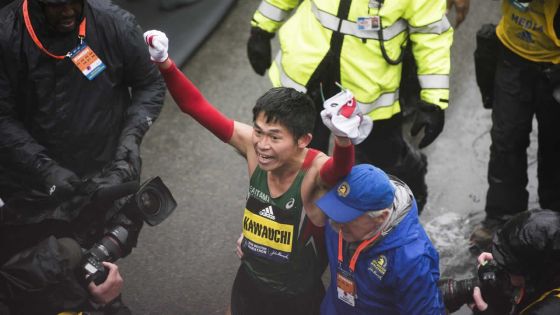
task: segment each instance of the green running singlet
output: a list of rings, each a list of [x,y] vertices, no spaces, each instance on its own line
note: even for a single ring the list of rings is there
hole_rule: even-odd
[[[250,184],[246,206],[243,218],[243,232],[244,238],[241,245],[244,253],[242,264],[249,276],[264,290],[271,293],[280,293],[290,295],[295,295],[309,291],[318,283],[327,263],[325,252],[323,228],[316,227],[307,217],[303,208],[301,196],[301,185],[304,177],[318,151],[309,149],[304,162],[293,183],[285,193],[276,198],[271,198],[267,182],[267,173],[257,166],[250,180]]]

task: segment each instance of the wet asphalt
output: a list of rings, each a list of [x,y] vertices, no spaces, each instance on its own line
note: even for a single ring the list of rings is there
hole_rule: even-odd
[[[248,182],[246,163],[233,149],[218,140],[195,121],[178,110],[168,94],[162,113],[144,140],[142,150],[144,179],[159,175],[170,188],[179,205],[175,211],[165,222],[155,227],[145,227],[140,237],[138,246],[129,257],[119,262],[125,280],[124,301],[137,314],[223,314],[229,302],[230,289],[239,263],[234,251],[240,227]],[[442,275],[453,277],[468,274],[476,259],[466,251],[466,239],[473,225],[482,218],[487,185],[486,176],[489,149],[490,111],[483,109],[475,80],[473,57],[476,30],[484,23],[496,23],[499,19],[499,1],[471,0],[470,11],[466,21],[456,30],[452,53],[451,98],[444,131],[434,143],[424,150],[429,162],[427,180],[430,195],[422,219],[440,252]],[[229,117],[247,123],[251,121],[251,109],[256,99],[270,87],[269,80],[253,73],[246,57],[245,45],[249,34],[249,24],[252,14],[259,4],[260,0],[240,0],[233,6],[231,12],[182,69],[213,104]],[[535,145],[530,148],[530,204],[536,205]],[[454,21],[452,12],[449,20]],[[273,50],[278,51],[276,42]],[[469,314],[463,310],[460,314]]]

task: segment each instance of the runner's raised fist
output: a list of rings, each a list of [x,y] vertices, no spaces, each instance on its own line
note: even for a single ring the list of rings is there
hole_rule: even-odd
[[[156,30],[149,30],[144,33],[144,37],[145,41],[148,46],[150,55],[152,61],[156,62],[161,63],[168,59],[168,49],[169,41],[167,37],[163,32]]]
[[[341,137],[346,137],[350,139],[353,144],[359,144],[368,136],[372,128],[373,124],[371,120],[368,116],[364,116],[357,105],[356,101],[351,92],[347,90],[343,90],[343,91],[325,101],[323,105],[324,109],[320,114],[324,124],[329,128],[334,135]]]

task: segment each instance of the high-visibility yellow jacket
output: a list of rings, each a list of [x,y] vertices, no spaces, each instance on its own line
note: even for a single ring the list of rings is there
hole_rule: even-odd
[[[263,0],[253,17],[252,25],[273,33],[280,29],[279,38],[281,49],[269,70],[269,76],[274,86],[287,86],[305,92],[305,87],[311,76],[330,48],[330,40],[334,30],[344,34],[340,60],[341,84],[352,92],[363,112],[369,114],[374,120],[387,119],[400,111],[398,96],[402,64],[392,65],[385,61],[380,48],[379,32],[359,30],[357,23],[359,18],[380,16],[382,21],[384,45],[390,58],[396,60],[409,35],[412,43],[412,49],[418,68],[418,76],[421,88],[421,98],[425,101],[439,106],[444,110],[448,105],[449,93],[450,47],[452,43],[453,30],[445,16],[446,0],[385,0],[378,10],[379,2],[375,0],[303,0],[298,6],[299,0]],[[351,1],[348,17],[337,17],[340,2]],[[290,17],[291,12],[298,7],[294,14]]]
[[[532,2],[524,4],[508,0],[503,0],[502,5],[503,16],[496,30],[497,35],[502,43],[509,49],[520,56],[526,59],[537,62],[550,62],[556,64],[560,64],[560,34],[555,33],[553,22],[560,6],[560,0],[533,0]]]

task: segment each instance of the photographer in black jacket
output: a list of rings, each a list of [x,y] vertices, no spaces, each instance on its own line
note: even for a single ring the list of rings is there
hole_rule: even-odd
[[[165,92],[164,84],[157,70],[151,62],[142,37],[142,31],[131,14],[108,2],[99,0],[15,0],[0,11],[0,196],[6,204],[0,216],[0,244],[3,250],[0,256],[0,263],[20,250],[32,246],[49,235],[67,236],[68,224],[75,226],[85,202],[77,198],[87,185],[88,190],[138,179],[141,167],[140,146],[143,137],[160,112]],[[131,233],[138,234],[142,222],[116,214],[118,210],[112,210],[105,216],[130,229]],[[97,241],[104,232],[100,231],[91,241]],[[86,248],[92,244],[79,244]]]
[[[146,132],[159,115],[163,102],[165,87],[158,70],[152,65],[140,28],[131,14],[105,0],[14,0],[0,10],[0,197],[6,204],[0,210],[0,266],[13,256],[36,245],[49,236],[75,238],[82,248],[89,248],[114,226],[122,226],[129,232],[122,256],[127,255],[135,244],[142,225],[142,219],[120,210],[124,200],[102,205],[92,205],[90,198],[97,189],[126,182],[139,180],[141,167],[140,144]]]
[[[131,312],[118,300],[123,284],[123,280],[115,264],[104,262],[104,266],[108,269],[108,277],[100,286],[90,282],[87,287],[82,287],[78,278],[80,274],[76,272],[82,257],[80,246],[73,240],[69,238],[56,239],[51,236],[38,244],[15,255],[7,262],[0,267],[0,314],[4,315],[29,314],[56,314],[63,310],[74,310],[93,311],[97,314],[125,315]]]
[[[478,257],[479,264],[484,264],[490,260],[494,260],[498,266],[507,272],[514,293],[513,300],[508,302],[511,306],[509,314],[538,315],[555,315],[560,314],[560,213],[551,210],[535,209],[518,214],[505,224],[503,228],[495,235],[492,245],[492,253],[483,253]],[[504,311],[497,311],[493,306],[494,300],[485,301],[479,288],[475,288],[473,295],[475,303],[471,306],[477,314],[494,315],[502,315]]]

